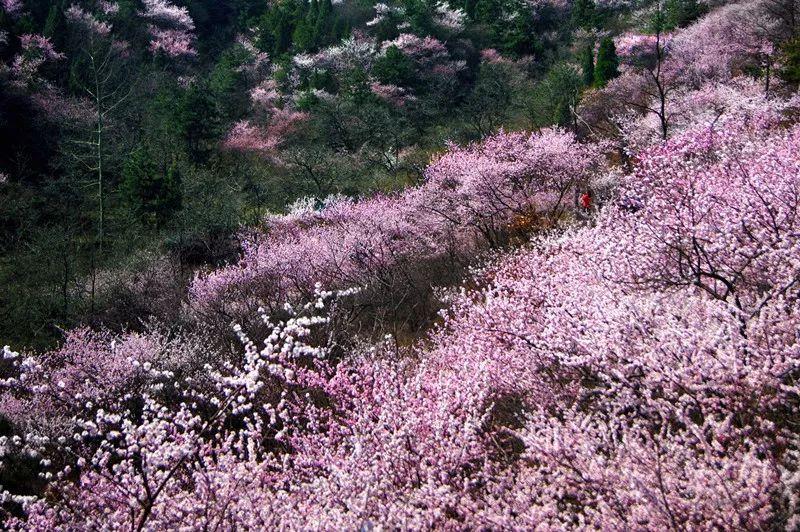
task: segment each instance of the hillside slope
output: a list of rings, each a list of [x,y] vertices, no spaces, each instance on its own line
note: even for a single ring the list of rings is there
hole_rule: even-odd
[[[9,436],[2,436],[3,516],[11,529],[385,529],[793,529],[800,525],[800,387],[800,101],[777,51],[796,34],[781,3],[764,0],[709,6],[709,13],[684,29],[668,30],[659,23],[627,31],[597,50],[597,66],[606,49],[616,49],[616,75],[593,85],[570,110],[573,124],[529,133],[500,131],[472,144],[452,145],[426,167],[422,184],[358,200],[334,196],[266,219],[240,233],[241,254],[237,262],[197,272],[179,309],[182,329],[155,321],[136,333],[74,328],[61,347],[44,353],[20,353],[4,348],[0,407]],[[490,52],[486,62],[509,61]]]

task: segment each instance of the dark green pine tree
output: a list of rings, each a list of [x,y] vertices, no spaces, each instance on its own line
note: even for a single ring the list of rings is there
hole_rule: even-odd
[[[305,19],[310,28],[314,28],[316,24],[319,13],[319,4],[318,0],[312,0],[310,4],[308,12]]]
[[[408,57],[396,46],[393,45],[388,47],[384,55],[376,60],[372,72],[381,83],[391,84],[399,86],[409,86],[413,83],[415,74],[413,61]]]
[[[476,0],[474,9],[475,11],[475,20],[487,24],[493,24],[498,22],[502,15],[503,8],[501,2],[498,0]]]
[[[594,0],[576,0],[573,5],[572,12],[572,21],[575,26],[588,29],[594,26],[596,22],[596,16]]]
[[[56,2],[51,6],[47,16],[43,30],[43,35],[48,38],[57,50],[64,50],[68,30],[64,12],[64,6],[65,2]]]
[[[594,81],[596,86],[601,87],[605,86],[609,81],[619,75],[618,67],[619,63],[613,39],[606,37],[601,41],[597,55],[597,59],[594,71]]]
[[[778,73],[782,79],[795,87],[800,86],[800,36],[785,43],[781,49],[782,53],[781,68]]]
[[[587,44],[581,54],[581,58],[582,78],[584,86],[589,87],[593,85],[595,76],[594,53],[594,48],[593,44]]]
[[[476,9],[478,0],[465,0],[464,9],[465,13],[467,17],[470,21],[474,21],[476,16]]]
[[[669,30],[686,26],[707,12],[707,8],[696,0],[666,0],[663,7],[664,13],[664,29]]]
[[[207,162],[220,135],[219,112],[210,91],[207,86],[193,85],[182,96],[174,112],[174,123],[177,134],[183,140],[189,160],[197,165]]]
[[[67,36],[69,35],[67,21],[64,12],[66,1],[55,2],[50,8],[42,32],[45,37],[49,38],[55,49],[62,52],[66,51],[68,43]],[[68,82],[70,73],[69,70],[68,62],[62,61],[50,66],[52,78],[62,84]]]
[[[296,25],[293,33],[292,40],[297,51],[314,51],[316,48],[316,41],[313,28],[314,27],[309,25],[306,19],[300,19]]]
[[[272,53],[276,46],[275,29],[277,7],[268,6],[259,19],[258,24],[258,34],[256,38],[256,44],[259,49],[268,53]]]
[[[335,40],[338,41],[343,39],[349,37],[351,33],[351,29],[349,23],[345,17],[336,16],[332,32]]]
[[[570,103],[566,98],[556,103],[552,119],[554,124],[564,127],[572,126],[573,120],[573,116]]]
[[[144,146],[140,146],[130,155],[123,168],[123,178],[122,191],[124,199],[133,213],[146,225],[157,228],[164,226],[174,213],[181,209],[182,199],[181,175],[175,161],[165,170],[156,163],[150,151]]]
[[[317,46],[322,46],[326,45],[331,41],[331,37],[333,25],[333,6],[331,0],[322,0],[319,4],[319,12],[317,16],[316,24],[314,30],[314,35]]]

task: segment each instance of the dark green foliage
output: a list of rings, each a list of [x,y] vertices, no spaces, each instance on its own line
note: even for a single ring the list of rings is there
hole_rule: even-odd
[[[407,87],[413,85],[414,81],[415,68],[412,60],[405,55],[395,46],[390,46],[386,51],[385,55],[379,58],[375,63],[373,69],[373,73],[377,79],[383,83]]]
[[[348,23],[339,19],[330,0],[313,0],[310,4],[303,0],[281,0],[267,8],[258,22],[259,31],[258,46],[263,50],[278,58],[290,52],[312,52],[337,41],[343,36],[349,33]]]
[[[571,18],[573,24],[577,27],[589,29],[595,25],[597,16],[596,13],[594,0],[576,0],[573,4]]]
[[[581,74],[572,67],[564,64],[558,64],[551,69],[540,83],[535,86],[529,106],[531,123],[535,127],[540,127],[555,124],[567,127],[574,126],[575,117],[573,111],[577,104],[583,80]]]
[[[474,8],[473,7],[475,13],[474,18],[477,21],[486,24],[495,24],[499,22],[502,17],[504,9],[502,0],[476,0]]]
[[[583,84],[587,87],[591,87],[594,82],[595,71],[594,60],[594,46],[589,43],[583,50],[580,55]]]
[[[477,79],[473,90],[466,100],[464,106],[465,117],[470,129],[474,131],[478,137],[483,137],[494,132],[499,126],[508,120],[514,115],[517,93],[519,89],[516,78],[516,72],[513,66],[507,63],[495,63],[483,62],[480,67]]]
[[[188,88],[179,100],[173,115],[177,135],[184,141],[185,149],[190,161],[197,164],[201,164],[207,162],[220,135],[220,129],[217,108],[208,88],[202,85],[195,84]]]
[[[356,103],[362,103],[372,98],[372,94],[369,87],[369,74],[362,69],[356,68],[344,73],[341,80],[340,93],[345,97]]]
[[[297,50],[312,50],[316,48],[316,41],[314,27],[308,23],[307,23],[305,19],[300,19],[294,30],[292,38],[294,44]]]
[[[785,81],[797,87],[800,83],[800,36],[792,40],[785,43],[781,49],[782,55],[781,68],[778,75]]]
[[[289,51],[292,45],[292,37],[296,22],[294,18],[297,14],[296,5],[292,0],[283,0],[268,7],[262,16],[259,22],[260,33],[258,43],[260,48],[276,57],[280,57]]]
[[[347,37],[351,34],[351,30],[349,22],[345,18],[336,16],[332,31],[333,41],[339,41]]]
[[[605,86],[609,81],[619,75],[619,61],[616,53],[616,49],[612,37],[606,37],[601,41],[598,52],[594,73],[594,82],[596,86],[601,87]]]
[[[50,9],[42,31],[43,35],[50,39],[56,49],[61,50],[65,49],[66,38],[68,31],[66,20],[64,14],[65,2],[57,2],[52,5]]]
[[[145,224],[156,228],[161,227],[181,208],[182,198],[181,177],[180,172],[175,161],[165,168],[155,162],[152,153],[145,146],[140,146],[130,156],[124,165],[122,190],[126,203],[135,215]]]
[[[541,51],[541,47],[538,40],[532,12],[526,11],[520,13],[516,16],[511,24],[504,23],[500,32],[501,38],[501,49],[513,56],[520,57],[528,55],[538,55]]]
[[[466,15],[468,19],[472,21],[476,20],[478,0],[465,0],[464,9]]]
[[[242,71],[242,66],[249,60],[249,53],[242,47],[237,45],[225,50],[210,75],[209,82],[209,89],[214,97],[223,119],[227,121],[238,120],[249,110],[249,96],[247,92],[247,81]]]
[[[432,16],[432,5],[424,0],[404,0],[405,14],[405,22],[407,22],[412,33],[423,35],[435,34],[435,29]]]
[[[664,29],[670,30],[687,26],[694,21],[707,12],[708,8],[705,4],[701,4],[696,0],[666,0],[664,3]]]

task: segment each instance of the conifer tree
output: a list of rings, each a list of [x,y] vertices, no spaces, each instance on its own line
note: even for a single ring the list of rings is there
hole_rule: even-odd
[[[465,13],[469,20],[473,21],[476,17],[476,9],[478,0],[465,0],[464,9]]]
[[[588,43],[581,54],[581,63],[583,79],[583,84],[587,87],[593,86],[595,75],[594,54],[593,45]]]
[[[175,161],[165,170],[154,161],[152,153],[145,146],[141,146],[134,151],[126,162],[123,169],[123,196],[132,212],[145,224],[156,227],[162,227],[176,211],[180,209],[182,201],[180,172]]]
[[[594,82],[596,86],[601,87],[605,86],[609,81],[619,75],[618,67],[619,63],[614,42],[610,37],[606,37],[601,41],[598,52],[596,64],[594,70]]]
[[[595,5],[593,0],[576,0],[573,5],[572,16],[572,22],[576,27],[587,28],[593,27],[596,21]]]

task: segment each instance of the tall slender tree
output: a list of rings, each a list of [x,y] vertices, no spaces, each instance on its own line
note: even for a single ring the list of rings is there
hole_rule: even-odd
[[[597,56],[597,61],[594,70],[594,82],[596,86],[603,87],[611,80],[619,75],[619,60],[617,56],[614,42],[611,37],[606,37],[601,41]]]

